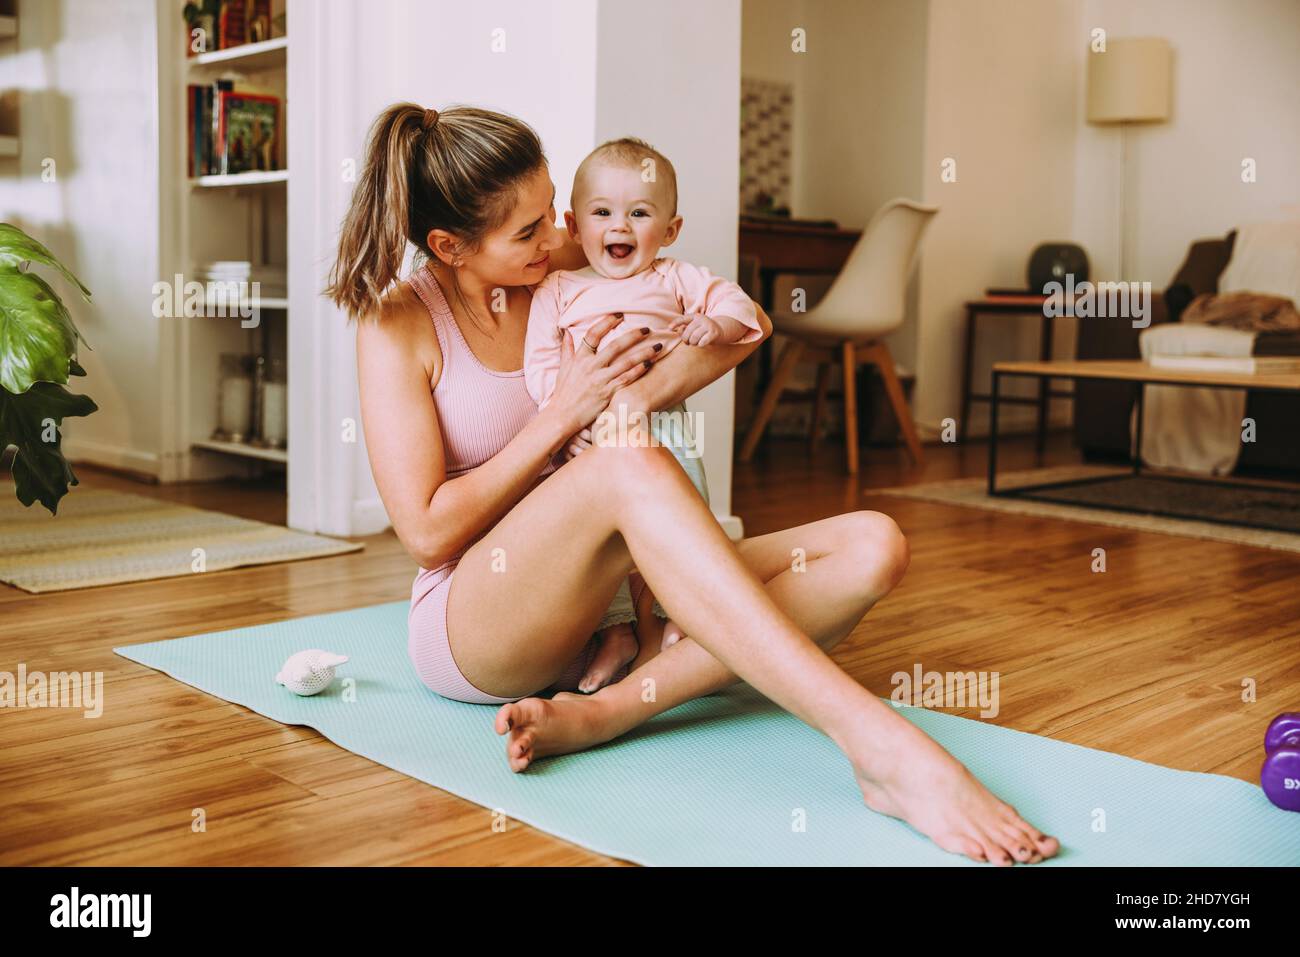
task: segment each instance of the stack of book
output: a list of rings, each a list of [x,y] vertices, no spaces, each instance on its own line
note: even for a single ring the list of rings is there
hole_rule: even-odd
[[[280,169],[279,160],[279,100],[276,96],[236,91],[231,80],[218,80],[210,85],[190,85],[187,89],[188,170],[191,177]]]
[[[196,279],[201,282],[227,283],[234,282],[241,284],[241,288],[250,289],[252,282],[259,283],[259,293],[261,297],[283,298],[287,296],[287,280],[285,267],[264,264],[255,265],[247,261],[214,261],[197,266],[195,273]]]

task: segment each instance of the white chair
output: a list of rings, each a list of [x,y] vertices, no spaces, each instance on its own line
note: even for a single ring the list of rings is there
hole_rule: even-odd
[[[921,445],[892,358],[883,338],[903,323],[905,290],[922,234],[939,209],[899,198],[886,203],[873,216],[823,299],[809,311],[794,314],[775,307],[771,315],[774,331],[790,339],[782,354],[739,452],[741,461],[749,461],[797,363],[805,359],[819,362],[811,435],[815,438],[824,403],[831,363],[842,362],[848,472],[858,472],[858,437],[855,381],[858,364],[876,364],[912,459],[918,466],[922,460]]]

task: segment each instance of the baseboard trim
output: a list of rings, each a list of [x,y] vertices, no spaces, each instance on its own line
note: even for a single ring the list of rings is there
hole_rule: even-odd
[[[161,458],[158,453],[142,452],[135,449],[73,437],[64,437],[61,446],[64,456],[73,464],[99,465],[116,470],[148,476],[157,481],[161,468]]]
[[[392,525],[382,502],[378,497],[353,502],[351,517],[351,528],[350,537],[363,536],[380,533]]]

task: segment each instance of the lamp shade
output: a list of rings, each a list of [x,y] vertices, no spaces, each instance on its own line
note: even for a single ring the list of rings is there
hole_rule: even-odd
[[[1109,39],[1104,52],[1090,52],[1088,58],[1087,81],[1087,119],[1089,123],[1161,122],[1168,119],[1170,111],[1171,69],[1171,52],[1168,42],[1161,37]]]

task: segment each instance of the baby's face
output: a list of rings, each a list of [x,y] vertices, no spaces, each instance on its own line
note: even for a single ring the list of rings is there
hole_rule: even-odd
[[[627,278],[647,268],[658,256],[660,249],[676,240],[683,218],[672,214],[671,199],[663,182],[644,182],[639,169],[599,163],[588,170],[574,197],[575,208],[564,215],[570,234],[580,243],[591,266],[597,273],[608,278]]]

